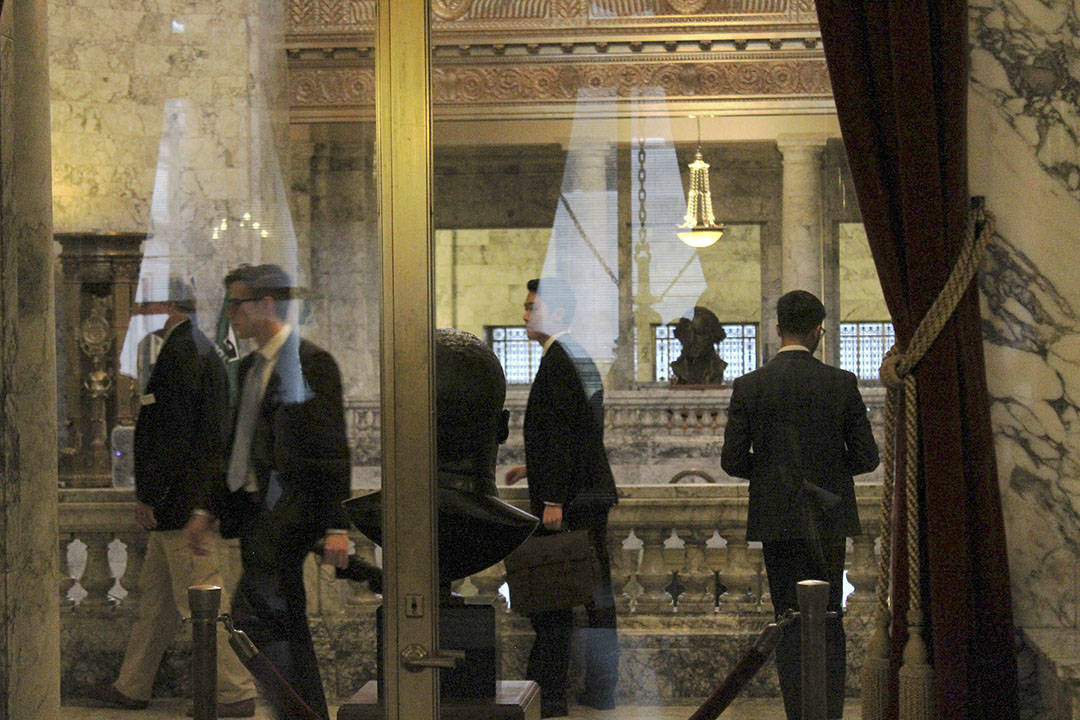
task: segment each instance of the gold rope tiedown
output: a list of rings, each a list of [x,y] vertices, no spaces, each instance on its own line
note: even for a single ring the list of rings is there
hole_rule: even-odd
[[[895,346],[886,354],[878,374],[887,389],[885,412],[885,463],[880,512],[880,550],[877,589],[878,607],[863,669],[861,716],[863,720],[880,720],[885,717],[888,693],[890,656],[889,625],[891,617],[889,602],[891,578],[891,510],[895,486],[896,449],[899,443],[903,448],[909,607],[906,618],[908,635],[899,672],[899,720],[931,720],[933,713],[933,669],[929,662],[924,634],[925,621],[922,604],[922,570],[919,551],[918,474],[919,451],[918,398],[916,379],[912,373],[953,313],[976,273],[983,250],[993,235],[993,217],[978,205],[969,214],[965,241],[948,280],[917,328],[904,353]]]

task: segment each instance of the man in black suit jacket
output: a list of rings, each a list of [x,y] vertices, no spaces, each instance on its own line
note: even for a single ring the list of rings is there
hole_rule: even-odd
[[[231,609],[236,626],[245,631],[311,708],[327,718],[328,711],[307,620],[302,567],[307,554],[321,537],[324,543],[323,562],[344,569],[348,563],[348,522],[341,504],[349,495],[350,460],[345,429],[341,377],[332,355],[300,337],[286,321],[292,289],[289,276],[277,265],[242,266],[226,276],[228,318],[238,337],[253,339],[258,348],[240,361],[241,394],[231,446],[228,473],[229,501],[223,504],[222,533],[240,536],[243,570]]]
[[[734,380],[720,464],[729,475],[750,479],[747,540],[761,540],[774,610],[778,619],[787,609],[796,609],[796,583],[810,578],[830,582],[828,609],[838,615],[826,621],[828,683],[827,717],[842,717],[846,669],[846,640],[841,619],[846,538],[860,533],[852,476],[873,470],[879,464],[878,453],[855,374],[823,364],[812,355],[824,333],[825,310],[819,299],[806,291],[792,291],[781,297],[776,308],[782,348],[765,366]],[[777,667],[788,720],[801,717],[801,690],[798,628],[788,625],[776,650]]]
[[[571,288],[555,277],[529,280],[524,319],[529,337],[543,345],[544,353],[529,394],[524,423],[526,465],[512,468],[506,474],[506,484],[513,484],[527,475],[532,513],[542,518],[542,532],[588,529],[600,562],[602,579],[587,610],[589,627],[585,632],[586,671],[581,703],[598,708],[613,708],[618,671],[618,639],[606,536],[607,512],[616,502],[615,484],[603,444],[603,387],[594,361],[566,334],[576,306]],[[530,617],[536,636],[528,661],[527,678],[537,681],[541,690],[541,710],[544,717],[564,716],[567,712],[566,691],[573,620],[571,609],[534,613]]]
[[[224,472],[227,395],[226,372],[211,343],[192,322],[195,305],[190,285],[174,276],[168,280],[168,299],[146,301],[140,312],[166,317],[161,333],[164,338],[141,398],[134,434],[135,520],[149,532],[144,562],[140,571],[138,613],[116,682],[95,687],[93,697],[104,705],[132,709],[146,708],[161,658],[180,628],[181,616],[190,616],[186,588],[198,584],[222,585],[224,598],[229,596],[222,579],[218,534],[212,532],[205,538],[204,551],[195,556],[184,542],[182,530],[196,509],[206,507],[208,495]],[[247,717],[253,715],[255,688],[251,677],[230,648],[224,627],[218,630],[218,717]]]

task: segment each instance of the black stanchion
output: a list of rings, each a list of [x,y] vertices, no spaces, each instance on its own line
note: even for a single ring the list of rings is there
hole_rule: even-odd
[[[747,651],[718,687],[688,720],[716,720],[760,669],[775,649],[784,628],[797,619],[800,621],[802,710],[802,720],[825,720],[827,711],[827,690],[825,624],[829,591],[829,582],[811,580],[798,583],[797,596],[800,612],[789,611],[777,621],[766,626],[751,649]]]
[[[192,635],[193,646],[192,655],[192,692],[195,720],[217,720],[216,684],[217,678],[217,659],[216,626],[221,595],[221,587],[212,585],[200,585],[188,587],[188,598],[191,611]]]
[[[825,623],[830,583],[816,580],[806,580],[798,583],[796,589],[800,620],[800,644],[802,720],[825,720],[827,712],[827,688]]]

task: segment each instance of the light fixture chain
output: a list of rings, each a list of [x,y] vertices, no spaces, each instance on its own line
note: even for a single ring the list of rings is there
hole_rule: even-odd
[[[639,246],[645,245],[647,239],[646,230],[646,220],[647,216],[646,203],[646,194],[645,137],[640,137],[638,147],[638,194],[639,208],[638,212],[639,228]]]

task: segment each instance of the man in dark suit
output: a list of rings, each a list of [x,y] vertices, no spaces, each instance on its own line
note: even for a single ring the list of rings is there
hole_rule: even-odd
[[[601,709],[614,707],[614,694],[618,673],[618,640],[606,536],[607,512],[616,502],[615,484],[603,444],[603,388],[597,368],[589,356],[566,334],[576,308],[572,289],[558,278],[543,278],[528,281],[524,320],[529,338],[542,344],[544,353],[527,402],[524,426],[526,465],[509,469],[504,480],[510,485],[527,476],[532,514],[542,518],[542,532],[587,529],[600,561],[602,578],[587,609],[589,626],[584,637],[586,669],[581,703]],[[528,660],[527,678],[538,682],[541,690],[541,709],[543,718],[567,715],[566,691],[573,620],[572,610],[557,610],[530,614],[536,638]]]
[[[228,318],[238,338],[252,338],[258,348],[241,361],[239,376],[241,390],[227,473],[229,500],[223,506],[223,535],[240,535],[243,571],[234,597],[232,612],[236,626],[245,631],[310,707],[325,718],[328,712],[307,619],[302,567],[307,554],[321,537],[324,543],[323,562],[342,568],[348,567],[348,522],[341,503],[348,497],[350,470],[339,369],[330,354],[300,337],[287,320],[292,288],[289,276],[277,265],[242,266],[226,276]]]
[[[211,343],[190,319],[196,308],[191,287],[177,276],[168,280],[168,299],[144,302],[142,313],[165,316],[161,345],[140,398],[140,408],[134,432],[135,520],[149,532],[146,552],[139,579],[138,617],[130,635],[119,675],[114,683],[97,686],[92,694],[101,704],[128,709],[145,709],[160,661],[180,628],[181,617],[190,616],[187,587],[198,584],[221,585],[225,599],[229,594],[223,583],[217,532],[207,533],[201,553],[194,555],[183,540],[183,529],[194,511],[207,507],[209,493],[224,473],[227,397],[226,372]],[[229,646],[226,630],[218,628],[218,717],[249,717],[254,714],[254,681]]]
[[[818,298],[806,291],[792,291],[779,298],[777,312],[781,349],[765,366],[734,380],[720,464],[729,475],[750,479],[747,540],[761,540],[773,607],[778,618],[789,609],[796,609],[796,583],[812,578],[830,583],[828,609],[838,614],[826,621],[827,673],[827,713],[830,718],[842,718],[846,670],[846,640],[841,619],[846,538],[860,533],[852,476],[873,470],[879,464],[878,453],[855,374],[823,364],[812,355],[824,333],[825,308]],[[776,650],[776,662],[788,720],[801,717],[799,628],[788,625]]]

